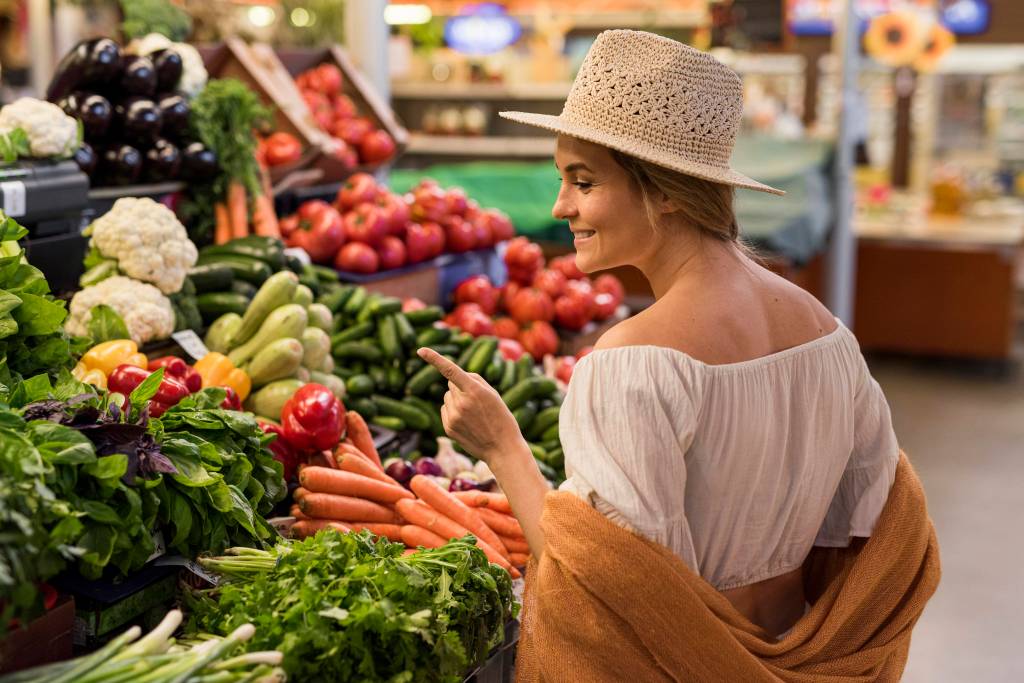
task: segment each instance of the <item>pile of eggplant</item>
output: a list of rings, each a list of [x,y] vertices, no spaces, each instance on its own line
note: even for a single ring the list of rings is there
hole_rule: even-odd
[[[182,57],[170,47],[147,56],[129,55],[110,38],[98,38],[80,42],[62,59],[47,90],[47,99],[61,107],[65,113],[81,121],[85,139],[74,160],[89,177],[93,186],[123,185],[167,181],[179,178],[200,181],[211,178],[218,172],[217,156],[190,135],[188,98],[176,92],[183,69]]]

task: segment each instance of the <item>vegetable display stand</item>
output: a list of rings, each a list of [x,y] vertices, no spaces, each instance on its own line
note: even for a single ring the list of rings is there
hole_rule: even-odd
[[[630,312],[627,306],[621,304],[612,316],[600,322],[591,322],[578,332],[569,332],[565,330],[559,330],[559,355],[575,355],[578,351],[587,346],[593,346],[601,336],[613,326],[630,316]]]
[[[515,662],[520,630],[520,622],[515,620],[506,624],[506,633],[505,642],[493,652],[486,662],[465,678],[463,683],[511,683],[514,679]]]
[[[128,197],[149,197],[159,202],[167,204],[173,208],[173,196],[182,191],[186,188],[186,183],[178,181],[169,181],[169,182],[149,184],[94,188],[90,189],[88,194],[89,210],[93,213],[93,217],[97,217],[110,211],[116,201],[121,198]]]
[[[28,624],[26,628],[10,631],[6,639],[0,643],[0,673],[8,673],[70,658],[73,653],[73,630],[75,619],[75,600],[68,596],[61,597],[54,607]]]

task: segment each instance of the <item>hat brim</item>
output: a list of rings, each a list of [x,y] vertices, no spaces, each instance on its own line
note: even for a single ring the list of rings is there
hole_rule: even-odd
[[[502,118],[560,133],[612,148],[658,165],[706,180],[733,186],[778,195],[785,195],[785,192],[754,180],[734,170],[693,162],[677,155],[672,155],[639,140],[628,139],[568,121],[559,116],[513,111],[498,112]]]

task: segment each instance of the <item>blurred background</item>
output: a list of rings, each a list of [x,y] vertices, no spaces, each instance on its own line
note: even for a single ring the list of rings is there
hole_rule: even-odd
[[[1024,476],[1024,383],[1019,370],[1024,302],[1024,4],[1018,0],[520,0],[474,3],[439,0],[411,3],[377,0],[0,0],[0,104],[24,95],[43,96],[60,59],[82,38],[120,35],[126,41],[156,32],[197,46],[211,77],[232,75],[254,85],[282,125],[310,145],[307,98],[274,83],[272,66],[294,74],[341,53],[347,82],[358,83],[357,105],[373,108],[375,123],[391,133],[399,150],[374,172],[399,193],[430,177],[510,216],[517,232],[540,243],[548,257],[571,252],[571,233],[549,214],[559,184],[551,160],[553,137],[500,119],[497,112],[512,109],[557,114],[590,43],[605,28],[635,28],[656,32],[712,52],[742,75],[746,95],[743,129],[733,161],[741,171],[788,192],[782,199],[740,190],[738,204],[741,229],[771,267],[815,294],[854,329],[892,406],[897,433],[924,480],[942,549],[945,578],[916,631],[905,681],[1024,681],[1018,619],[1024,608],[1024,554],[1019,527]],[[638,273],[622,271],[627,303],[636,311],[649,303],[651,295]],[[328,165],[312,163],[313,175],[291,177],[289,188],[312,188],[331,177]]]

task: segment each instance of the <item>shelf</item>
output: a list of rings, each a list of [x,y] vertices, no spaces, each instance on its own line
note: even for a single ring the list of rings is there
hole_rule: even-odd
[[[565,100],[571,87],[571,83],[529,83],[515,84],[493,83],[463,83],[453,84],[422,82],[396,82],[391,84],[391,95],[393,99],[464,100]]]
[[[170,181],[170,182],[142,185],[134,185],[92,188],[89,192],[89,200],[96,200],[116,199],[126,197],[134,197],[166,195],[185,190],[186,183],[181,181]]]
[[[447,136],[412,133],[405,154],[460,156],[524,157],[528,158],[552,156],[554,152],[555,137],[513,136]]]

